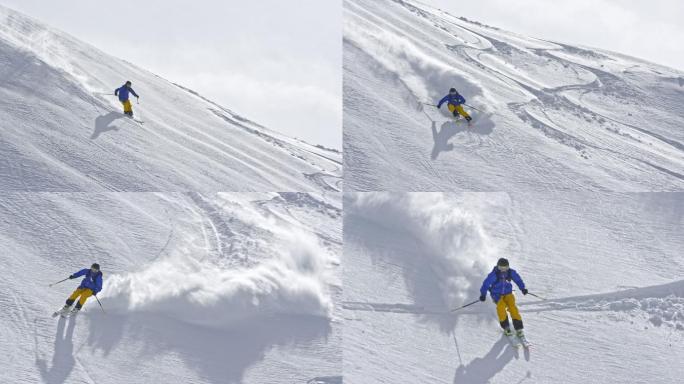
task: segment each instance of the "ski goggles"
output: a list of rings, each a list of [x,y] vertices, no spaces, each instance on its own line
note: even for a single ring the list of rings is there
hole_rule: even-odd
[[[509,266],[497,266],[498,270],[504,272],[505,272],[509,270]]]

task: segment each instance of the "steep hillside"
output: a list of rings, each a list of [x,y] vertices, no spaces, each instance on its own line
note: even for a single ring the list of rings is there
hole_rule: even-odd
[[[114,57],[16,12],[0,7],[0,189],[30,191],[329,191],[341,190],[341,154],[273,132],[219,105],[119,58]],[[132,103],[137,119],[145,122],[140,124],[125,117],[113,90],[122,84],[129,79],[140,96],[140,104]]]
[[[344,383],[446,383],[453,384],[506,383],[649,383],[670,384],[681,383],[684,375],[684,279],[683,241],[681,234],[684,229],[684,193],[635,194],[565,193],[551,195],[514,193],[411,194],[363,193],[351,195],[345,200],[344,237]],[[499,257],[506,257],[522,277],[530,292],[548,299],[543,300],[515,291],[528,338],[533,345],[529,351],[514,351],[501,332],[491,299],[455,312],[449,310],[478,299],[480,285]]]
[[[194,193],[127,193],[5,193],[0,196],[0,254],[2,258],[0,289],[1,383],[288,383],[341,383],[342,355],[339,266],[341,255],[341,198],[301,193],[232,193],[204,194]],[[78,281],[67,281],[48,288],[48,284],[62,279],[94,262],[100,262],[104,275],[104,290],[98,295],[106,312],[91,298],[81,313],[68,319],[50,317],[77,285]]]
[[[345,181],[350,189],[362,191],[383,190],[480,190],[612,190],[621,191],[682,190],[684,181],[684,72],[615,53],[526,37],[454,16],[412,0],[344,0],[344,146]],[[470,128],[462,121],[456,123],[444,105],[440,112],[433,105],[451,88],[456,87],[471,107],[465,107],[474,115],[474,125]]]

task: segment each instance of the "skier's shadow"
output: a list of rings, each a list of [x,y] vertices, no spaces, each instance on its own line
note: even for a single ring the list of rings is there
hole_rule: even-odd
[[[518,352],[511,347],[507,339],[502,336],[492,347],[490,351],[483,357],[474,359],[466,365],[460,365],[456,371],[453,384],[462,384],[464,383],[473,384],[487,383],[511,361],[514,357],[518,359]]]
[[[54,348],[54,352],[51,364],[49,368],[46,360],[37,358],[36,363],[44,383],[49,384],[56,383],[63,384],[69,376],[75,365],[75,358],[73,354],[74,345],[72,340],[76,322],[75,317],[70,319],[65,334],[64,330],[67,319],[60,317],[55,338]]]
[[[98,138],[101,134],[110,131],[117,131],[120,129],[118,127],[111,125],[114,121],[120,118],[124,118],[123,114],[116,112],[110,112],[106,114],[99,116],[95,119],[95,126],[94,131],[90,138],[94,140]]]
[[[93,315],[88,344],[97,349],[102,350],[105,355],[109,354],[125,335],[144,342],[147,354],[154,355],[172,354],[179,357],[188,367],[192,367],[209,383],[242,383],[248,369],[264,359],[271,350],[287,346],[298,346],[302,348],[313,343],[326,343],[332,331],[329,321],[318,317],[298,316],[274,316],[273,318],[255,319],[221,329],[191,325],[171,318],[147,314],[134,314],[126,316],[98,315]]]
[[[441,126],[440,131],[437,131],[436,126],[436,122],[432,121],[431,127],[434,144],[431,155],[431,159],[435,161],[441,152],[450,151],[454,149],[454,145],[448,142],[457,133],[465,131],[465,124],[450,121],[444,122]]]
[[[485,114],[475,119],[473,125],[469,127],[464,120],[452,121],[447,121],[442,124],[438,132],[436,126],[436,121],[431,121],[431,129],[434,143],[431,155],[431,160],[436,160],[440,153],[454,150],[454,145],[448,142],[452,137],[461,132],[467,132],[483,136],[491,134],[495,125],[491,119],[490,114]]]

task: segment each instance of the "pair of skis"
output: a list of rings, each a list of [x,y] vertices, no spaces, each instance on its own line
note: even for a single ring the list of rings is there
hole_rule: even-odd
[[[516,349],[521,347],[521,346],[526,349],[530,348],[531,344],[526,338],[524,334],[518,335],[515,332],[509,335],[505,335],[508,339],[512,347],[516,348]]]
[[[55,311],[52,315],[53,318],[59,316],[63,318],[67,318],[76,315],[81,310],[73,310],[70,308],[66,310],[62,308],[62,309]]]
[[[144,123],[144,121],[138,119],[132,116],[127,115],[126,117],[132,121],[137,123],[141,125],[145,124]]]

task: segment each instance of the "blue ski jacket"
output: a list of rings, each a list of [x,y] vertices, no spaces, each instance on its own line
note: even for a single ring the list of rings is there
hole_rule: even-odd
[[[514,281],[519,288],[521,290],[525,289],[525,284],[519,275],[515,270],[510,268],[506,271],[502,272],[495,266],[485,279],[480,289],[481,295],[486,295],[487,291],[489,291],[494,302],[498,302],[501,296],[512,293],[513,287],[510,280]]]
[[[94,274],[90,268],[86,268],[79,271],[71,275],[75,278],[81,276],[85,276],[78,287],[79,288],[87,288],[92,290],[94,294],[96,294],[101,291],[103,283],[102,273],[103,272],[99,271]]]
[[[130,87],[126,87],[128,86],[124,85],[119,88],[117,88],[114,92],[115,95],[117,95],[120,101],[123,102],[129,99],[129,92],[133,94],[134,96],[138,97],[137,93]]]
[[[443,103],[448,102],[448,104],[456,105],[457,106],[465,103],[466,101],[464,97],[457,93],[454,95],[448,94],[441,99],[436,107],[440,108]]]

